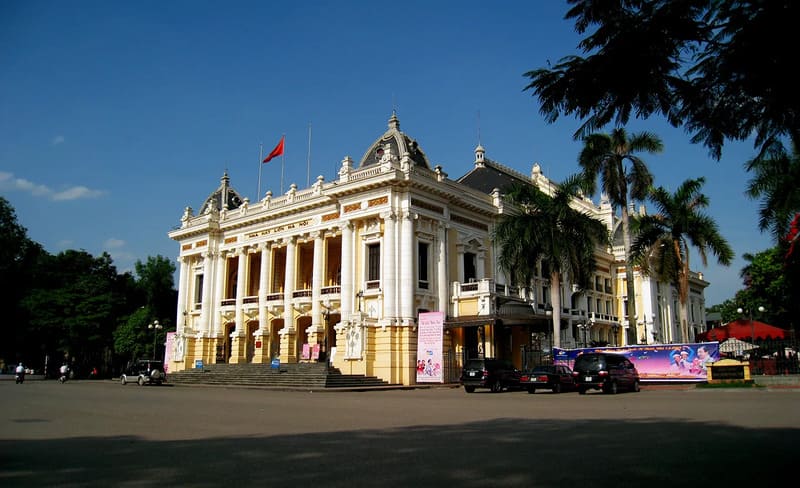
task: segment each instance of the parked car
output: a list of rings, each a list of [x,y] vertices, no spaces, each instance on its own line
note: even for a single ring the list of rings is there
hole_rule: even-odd
[[[469,359],[463,368],[460,381],[467,393],[472,393],[478,388],[486,388],[495,393],[500,392],[504,389],[518,389],[520,385],[521,371],[514,367],[510,361],[490,358],[484,359]]]
[[[166,381],[166,375],[163,369],[163,365],[160,361],[154,360],[137,360],[129,366],[121,376],[120,381],[123,386],[130,382],[135,382],[141,386],[147,384],[156,385],[160,385]]]
[[[615,394],[621,389],[626,389],[637,393],[640,389],[640,379],[638,371],[630,360],[622,355],[610,353],[584,353],[577,357],[573,367],[573,378],[579,394],[585,394],[588,389],[600,390],[608,394]]]
[[[572,371],[568,366],[562,365],[540,365],[527,372],[523,372],[521,377],[520,384],[522,388],[527,389],[528,393],[534,394],[537,389],[546,389],[550,390],[554,393],[558,393],[575,389],[575,384],[573,380]]]

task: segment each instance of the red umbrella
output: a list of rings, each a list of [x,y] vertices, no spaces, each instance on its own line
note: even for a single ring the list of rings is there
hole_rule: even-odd
[[[756,320],[742,319],[738,319],[722,326],[714,328],[697,336],[697,340],[722,341],[731,337],[743,340],[746,339],[785,339],[788,334],[787,330],[764,323]]]

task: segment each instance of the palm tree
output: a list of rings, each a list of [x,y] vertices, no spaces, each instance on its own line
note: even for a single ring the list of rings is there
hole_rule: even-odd
[[[599,176],[603,193],[607,194],[611,205],[620,210],[622,224],[624,249],[626,264],[627,301],[628,305],[627,312],[628,323],[633,327],[636,323],[636,309],[634,269],[630,259],[631,236],[629,226],[629,215],[628,211],[629,201],[644,200],[653,182],[653,177],[644,161],[633,153],[640,151],[655,153],[663,151],[663,143],[656,135],[646,132],[632,134],[629,138],[624,128],[616,128],[609,134],[595,133],[584,138],[584,146],[579,156],[579,162],[589,183],[589,193],[593,195],[596,191],[595,181]],[[628,170],[625,165],[626,161],[631,164]]]
[[[800,209],[800,145],[800,134],[795,134],[791,142],[792,149],[791,154],[787,152],[783,144],[777,141],[772,141],[763,152],[745,164],[745,168],[755,176],[748,182],[746,194],[753,199],[761,198],[759,228],[763,231],[769,229],[777,243],[786,236],[790,229],[790,223]]]
[[[705,267],[709,251],[715,255],[719,263],[726,266],[730,265],[734,255],[730,246],[719,232],[716,222],[701,211],[709,205],[709,199],[700,191],[706,179],[701,177],[696,179],[690,179],[681,184],[673,195],[662,187],[652,189],[648,198],[653,203],[657,213],[636,218],[637,235],[631,247],[631,259],[643,266],[643,271],[650,272],[651,262],[653,267],[652,271],[662,280],[671,282],[678,289],[680,306],[679,314],[681,338],[682,342],[688,342],[688,302],[690,267],[690,244],[697,250]]]
[[[561,307],[560,292],[562,275],[569,274],[575,283],[588,285],[595,267],[594,252],[597,245],[608,245],[608,233],[604,224],[588,215],[569,206],[580,190],[585,190],[586,182],[582,175],[573,175],[556,188],[552,197],[533,185],[518,185],[511,188],[507,196],[512,204],[518,209],[518,213],[503,216],[492,234],[500,249],[498,259],[500,267],[509,274],[516,283],[530,283],[537,264],[540,260],[544,268],[549,269],[550,287],[550,300],[552,307],[553,347],[560,347],[560,317]]]

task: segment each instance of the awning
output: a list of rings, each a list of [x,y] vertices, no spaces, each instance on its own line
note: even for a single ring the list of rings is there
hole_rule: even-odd
[[[733,353],[737,356],[741,356],[744,351],[748,351],[753,349],[757,349],[757,346],[741,340],[734,338],[730,338],[721,343],[719,347],[719,351],[727,353]]]
[[[746,339],[750,340],[759,339],[785,339],[788,334],[787,330],[777,327],[755,320],[751,321],[748,319],[738,319],[722,326],[714,328],[706,332],[697,335],[697,340],[708,341],[723,341],[729,338]]]

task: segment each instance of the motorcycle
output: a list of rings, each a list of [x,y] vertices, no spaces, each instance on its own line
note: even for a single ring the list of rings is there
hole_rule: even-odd
[[[24,372],[17,372],[15,375],[15,382],[16,384],[20,384],[24,382],[24,378],[25,374]]]
[[[60,376],[58,380],[62,384],[66,382],[68,378],[68,372],[66,371],[61,371],[60,374]]]

